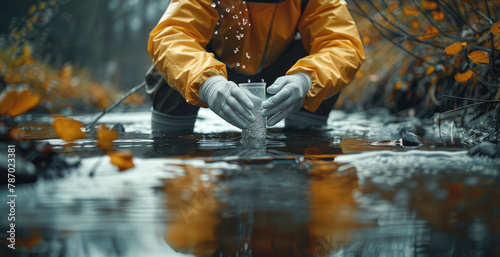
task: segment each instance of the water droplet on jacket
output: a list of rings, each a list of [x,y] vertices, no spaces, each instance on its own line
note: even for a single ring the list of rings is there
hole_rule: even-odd
[[[218,34],[218,30],[215,30],[214,33],[216,36]]]
[[[238,22],[238,25],[241,25],[241,22]]]
[[[217,4],[213,3],[210,5],[215,8],[217,6],[215,5]]]
[[[236,6],[232,5],[232,9],[236,8],[234,7]]]
[[[226,35],[225,39],[227,40],[228,38]]]
[[[247,2],[245,1],[241,2],[244,4]]]
[[[263,79],[262,77],[261,82],[265,82],[264,77]]]
[[[226,8],[226,12],[228,12],[229,14],[230,10],[229,8],[228,8]]]
[[[251,83],[251,79],[248,79],[248,83]]]
[[[240,65],[240,63],[236,63],[236,66],[239,67]]]
[[[247,67],[244,65],[242,65],[242,68],[245,69]]]
[[[246,55],[247,59],[250,59],[250,56],[248,52],[246,52]]]

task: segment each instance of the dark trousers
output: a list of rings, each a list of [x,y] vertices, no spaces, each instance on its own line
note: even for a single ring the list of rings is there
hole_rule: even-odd
[[[248,81],[257,82],[263,81],[267,82],[267,86],[270,86],[278,77],[282,76],[300,59],[308,55],[300,39],[298,40],[294,40],[286,50],[274,63],[257,74],[253,75],[248,75],[242,74],[232,69],[228,69],[228,79],[238,84],[241,83],[247,83]],[[154,110],[171,115],[178,116],[187,116],[196,115],[200,107],[188,104],[181,94],[177,91],[169,86],[164,79],[161,83],[151,95]],[[334,106],[339,94],[324,100],[314,114],[327,117]],[[302,107],[300,111],[312,113]]]

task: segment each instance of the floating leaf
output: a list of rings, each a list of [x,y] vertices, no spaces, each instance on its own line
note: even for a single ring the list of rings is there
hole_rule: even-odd
[[[500,21],[499,21],[495,23],[491,26],[491,28],[490,29],[492,33],[492,34],[496,35],[500,35]]]
[[[32,109],[38,105],[40,101],[41,97],[39,94],[32,94],[30,88],[23,88],[19,90],[12,88],[12,89],[5,91],[2,96],[0,100],[0,114],[4,115],[8,115],[14,117],[24,113]]]
[[[118,138],[118,133],[114,130],[109,129],[106,125],[102,124],[100,124],[100,126],[97,130],[97,145],[101,150],[106,151],[113,149],[113,141]]]
[[[85,132],[82,131],[83,126],[84,127],[82,123],[76,120],[70,118],[60,117],[56,118],[52,125],[58,137],[68,142],[71,142],[76,140],[85,138],[86,136]]]
[[[424,40],[433,38],[439,36],[439,30],[435,27],[430,25],[426,27],[426,34],[418,37],[419,40]]]
[[[446,53],[451,55],[455,55],[459,53],[462,49],[464,45],[465,46],[468,44],[464,42],[456,42],[447,47],[444,51]]]
[[[468,70],[467,72],[461,73],[457,72],[454,76],[455,80],[461,82],[465,82],[469,80],[473,74],[473,72],[472,70]]]
[[[403,12],[407,15],[416,15],[420,13],[421,12],[417,9],[413,9],[405,7],[403,7]]]
[[[471,52],[468,56],[474,63],[479,64],[483,63],[488,65],[489,61],[488,53],[480,50],[478,50]]]
[[[123,171],[134,167],[134,164],[132,160],[133,156],[133,154],[129,152],[125,151],[111,151],[113,152],[108,152],[111,162],[114,165],[121,171]]]

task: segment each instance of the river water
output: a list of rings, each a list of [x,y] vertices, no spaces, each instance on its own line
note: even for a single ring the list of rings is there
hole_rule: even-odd
[[[121,173],[111,164],[108,157],[96,148],[93,136],[70,145],[57,138],[49,125],[50,117],[38,116],[28,117],[29,122],[22,123],[26,136],[36,141],[50,143],[54,149],[67,155],[81,158],[80,166],[58,179],[40,179],[34,183],[16,185],[16,256],[339,256],[500,256],[500,202],[499,159],[468,156],[466,148],[477,139],[478,133],[456,128],[448,123],[441,124],[441,137],[436,123],[408,117],[394,117],[383,111],[349,113],[332,111],[327,128],[321,130],[287,131],[282,129],[283,123],[268,129],[266,146],[247,148],[241,144],[241,132],[226,123],[209,111],[201,109],[193,134],[167,135],[161,138],[151,138],[149,110],[107,114],[101,121],[111,126],[117,123],[123,124],[125,131],[115,143],[115,149],[133,151],[135,167]],[[423,145],[417,146],[386,145],[374,146],[372,142],[399,138],[403,130],[415,131]],[[80,115],[73,117],[87,124],[95,115]],[[1,231],[7,230],[7,219],[0,218]],[[9,252],[3,242],[0,255]],[[0,193],[5,201],[7,192],[3,187]]]

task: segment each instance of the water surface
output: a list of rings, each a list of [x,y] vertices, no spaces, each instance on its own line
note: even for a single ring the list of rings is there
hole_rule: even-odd
[[[147,110],[128,113],[111,113],[101,120],[108,125],[122,123],[126,131],[115,143],[115,149],[133,151],[135,168],[121,172],[111,165],[108,157],[96,148],[93,136],[70,145],[56,138],[49,125],[50,117],[29,117],[30,122],[21,122],[26,136],[36,141],[47,142],[66,156],[81,156],[81,165],[59,179],[39,179],[36,183],[17,185],[17,256],[489,256],[500,255],[500,185],[498,177],[500,160],[468,156],[465,149],[476,139],[473,132],[443,124],[440,133],[436,124],[409,117],[395,117],[383,112],[377,114],[333,112],[326,128],[320,130],[290,131],[282,129],[283,123],[268,129],[266,147],[250,148],[241,145],[241,131],[227,124],[207,110],[201,110],[193,134],[170,134],[160,138],[152,138],[149,124],[150,114]],[[420,136],[422,146],[371,146],[374,141],[400,138],[400,133],[405,130],[413,131]],[[73,117],[85,123],[89,122],[95,115],[82,115]],[[0,219],[1,229],[7,228],[7,219]],[[9,251],[2,245],[0,253]],[[6,190],[2,189],[2,197],[6,196]]]

